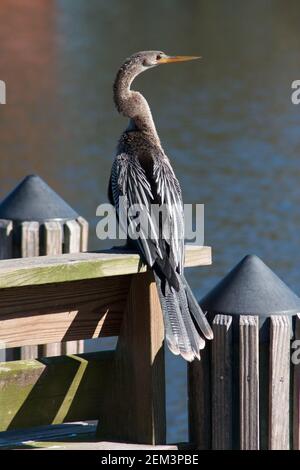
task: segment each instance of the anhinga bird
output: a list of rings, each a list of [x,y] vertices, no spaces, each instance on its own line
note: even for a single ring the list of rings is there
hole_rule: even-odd
[[[136,218],[128,215],[125,224],[136,228],[140,234],[139,238],[129,236],[144,261],[153,270],[163,313],[166,339],[169,348],[174,354],[179,355],[189,361],[200,357],[200,351],[205,345],[204,338],[213,339],[212,329],[198,304],[184,276],[184,225],[182,196],[180,186],[169,161],[162,147],[147,100],[138,92],[131,90],[132,81],[142,72],[161,64],[191,60],[198,57],[184,56],[170,56],[158,51],[146,51],[137,53],[128,58],[118,71],[114,84],[114,101],[119,112],[130,119],[129,125],[120,138],[115,159],[112,168],[109,187],[109,199],[116,209],[120,224],[120,196],[125,199],[127,207],[137,204],[142,207],[144,227],[140,217],[138,223]],[[155,203],[166,210],[163,229],[161,221],[158,227],[151,218],[151,207]],[[152,231],[151,236],[146,237],[150,223]]]

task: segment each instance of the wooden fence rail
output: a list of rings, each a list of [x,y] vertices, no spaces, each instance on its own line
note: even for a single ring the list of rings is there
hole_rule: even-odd
[[[160,305],[152,273],[142,264],[139,255],[120,250],[101,252],[68,254],[0,261],[0,344],[10,348],[111,336],[118,336],[117,348],[112,351],[0,363],[0,431],[93,419],[99,420],[98,439],[123,441],[154,445],[165,443],[166,433],[164,352],[164,332]],[[201,353],[201,361],[195,361],[189,365],[189,413],[190,443],[201,449],[288,449],[293,441],[293,449],[299,449],[299,365],[291,363],[291,332],[295,330],[296,340],[300,335],[300,318],[294,318],[295,328],[291,328],[291,319],[284,315],[272,315],[266,323],[262,336],[258,316],[250,315],[210,314],[215,338]],[[207,247],[186,246],[186,267],[211,265],[211,249]]]
[[[103,439],[111,439],[148,444],[164,444],[166,435],[163,330],[161,310],[152,273],[142,264],[139,255],[118,250],[99,253],[80,253],[22,259],[5,260],[0,262],[0,342],[8,347],[13,347],[92,338],[103,336],[119,336],[117,347],[114,352],[0,363],[0,424],[2,430],[83,419],[99,419],[98,435]],[[186,250],[186,266],[211,265],[211,248],[188,246]]]

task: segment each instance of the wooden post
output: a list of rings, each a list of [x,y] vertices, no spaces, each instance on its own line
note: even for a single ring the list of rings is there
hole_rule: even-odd
[[[13,232],[13,225],[12,221],[7,220],[3,219],[0,219],[0,260],[6,259],[10,259],[13,255],[13,242],[12,238]],[[13,360],[15,356],[13,349],[8,349],[5,351],[5,360]]]
[[[211,401],[210,378],[210,343],[207,341],[205,349],[201,351],[201,360],[195,360],[188,364],[188,399],[189,421],[189,441],[199,450],[211,449]]]
[[[64,225],[64,234],[63,253],[77,253],[81,251],[81,247],[87,249],[87,222],[81,217],[79,223],[77,218],[77,220],[73,220],[67,221]],[[71,354],[82,353],[84,350],[84,343],[83,339],[78,341],[70,341],[62,344],[62,354]]]
[[[133,275],[125,313],[115,355],[115,386],[108,397],[107,410],[107,415],[100,417],[98,432],[99,437],[105,440],[109,439],[148,444],[164,444],[166,439],[165,386],[164,355],[164,329],[160,304],[152,272],[147,272],[142,274]]]
[[[61,223],[55,220],[51,221],[45,222],[42,226],[41,254],[46,255],[57,255],[62,254],[63,236],[63,228]],[[39,356],[45,356],[49,357],[54,356],[59,356],[62,352],[61,343],[52,343],[48,344],[39,346]]]
[[[42,234],[41,255],[58,255],[62,254],[63,234],[63,229],[61,223],[55,220],[46,222],[42,226]]]
[[[28,175],[18,184],[0,204],[0,259],[13,258],[35,257],[41,255],[58,255],[62,253],[78,253],[82,251],[87,251],[88,239],[88,223],[84,218],[79,216],[76,212],[37,175]],[[34,358],[38,356],[38,352],[44,355],[60,354],[60,346],[56,344],[46,346],[40,345],[40,347],[34,346],[22,347],[21,358]],[[65,346],[66,353],[78,353],[83,351],[83,340]],[[19,359],[19,350],[10,353],[10,358]]]
[[[290,390],[290,348],[291,326],[288,316],[281,316],[271,316],[270,333],[270,364],[269,387],[269,450],[287,450],[290,448],[289,437],[289,412]]]
[[[259,346],[259,326],[258,317],[242,315],[240,318],[240,404],[240,446],[241,450],[259,450]]]
[[[39,256],[39,223],[34,221],[26,222],[26,221],[21,223],[21,254],[20,252],[21,257],[30,257]]]
[[[39,256],[39,223],[34,221],[28,222],[22,222],[20,228],[20,236],[21,234],[20,246],[21,250],[20,255],[22,258],[27,257]],[[25,346],[21,348],[21,359],[29,359],[38,357],[38,346]]]
[[[295,351],[293,357],[294,361],[298,361],[293,366],[293,450],[300,450],[300,362],[299,352]],[[295,329],[295,333],[296,347],[299,351],[300,341],[300,319],[299,314],[296,318]]]
[[[211,362],[212,384],[212,449],[217,450],[227,450],[232,449],[232,416],[233,411],[232,406],[232,317],[227,315],[216,315],[213,322],[214,339],[212,343],[212,358]]]
[[[82,217],[77,217],[79,219],[62,222],[51,220],[41,223],[34,221],[25,221],[15,225],[11,220],[0,219],[0,259],[7,259],[15,257],[30,257],[42,255],[60,255],[62,252],[67,253],[77,253],[81,251],[87,251],[88,245],[88,222]],[[56,343],[37,346],[24,346],[20,349],[15,348],[8,351],[6,358],[8,360],[27,359],[35,358],[39,356],[53,356],[62,354],[73,354],[82,353],[84,348],[84,340],[78,340],[65,343],[62,348],[61,343]]]
[[[64,225],[64,250],[63,248],[64,253],[77,253],[80,251],[81,245],[81,227],[76,220],[65,221],[67,222]]]
[[[12,248],[13,250],[12,240],[13,226],[12,221],[0,219],[0,260],[4,259],[8,259],[12,257]]]
[[[41,255],[58,255],[62,253],[77,253],[81,251],[87,251],[88,239],[88,222],[82,217],[78,216],[76,212],[37,175],[27,175],[0,204],[0,259],[35,257]],[[53,355],[60,354],[62,347],[58,344],[51,345],[27,346],[9,351],[7,359],[19,359],[21,353],[21,359],[37,358],[38,354],[45,355]],[[83,340],[64,346],[65,353],[76,353],[83,352]]]
[[[80,242],[80,251],[82,252],[86,252],[88,248],[88,238],[89,226],[88,222],[82,217],[80,215],[77,219],[77,221],[80,226],[81,233]]]

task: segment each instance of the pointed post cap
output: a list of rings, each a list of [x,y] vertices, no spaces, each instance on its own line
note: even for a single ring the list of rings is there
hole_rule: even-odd
[[[7,196],[0,204],[0,219],[5,219],[12,220],[16,222],[29,221],[46,222],[44,221],[55,220],[63,221],[75,219],[79,216],[55,191],[51,189],[43,179],[36,175],[29,175],[22,180]]]
[[[258,256],[252,255],[247,255],[200,301],[201,308],[209,313],[233,315],[257,315],[261,317],[267,317],[271,315],[286,315],[293,316],[300,312],[300,299]]]

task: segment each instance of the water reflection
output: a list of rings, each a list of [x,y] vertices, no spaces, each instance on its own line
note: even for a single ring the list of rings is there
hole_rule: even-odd
[[[202,295],[246,253],[253,252],[259,255],[298,292],[300,258],[299,249],[299,150],[299,107],[292,105],[290,99],[290,83],[299,77],[299,30],[300,2],[279,0],[246,2],[213,0],[209,1],[193,0],[139,1],[103,0],[2,0],[0,6],[0,78],[8,82],[8,105],[0,107],[1,125],[0,198],[27,173],[37,172],[43,177],[95,226],[95,207],[106,199],[106,185],[117,139],[126,122],[113,110],[111,87],[117,67],[124,58],[136,50],[157,49],[172,53],[201,54],[204,58],[202,62],[165,66],[142,75],[135,84],[149,99],[161,138],[182,183],[185,201],[206,203],[206,242],[214,247],[214,263],[213,267],[189,272],[190,281],[198,296]],[[168,355],[169,414],[170,428],[169,440],[182,440],[186,437],[185,390],[185,363]],[[92,230],[91,248],[104,246],[96,240]]]

